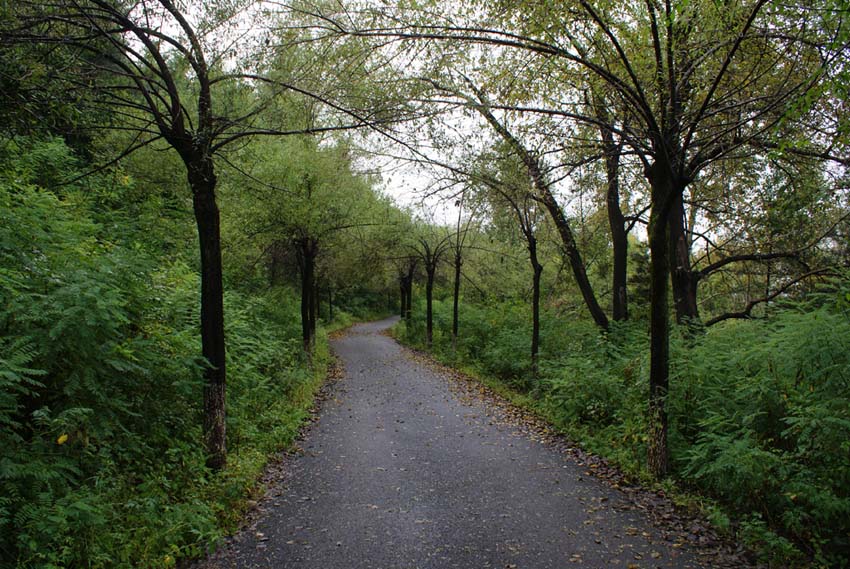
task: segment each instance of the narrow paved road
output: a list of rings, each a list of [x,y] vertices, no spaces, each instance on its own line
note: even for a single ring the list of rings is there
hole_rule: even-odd
[[[485,401],[459,396],[446,377],[411,358],[409,352],[381,332],[396,321],[392,319],[357,326],[333,345],[347,370],[303,444],[304,453],[287,463],[288,473],[280,488],[271,488],[261,517],[226,548],[206,562],[206,568],[256,567],[333,569],[500,568],[535,569],[580,567],[599,568],[701,567],[695,555],[660,538],[659,532],[626,503],[625,495],[589,475],[567,455],[495,418]]]

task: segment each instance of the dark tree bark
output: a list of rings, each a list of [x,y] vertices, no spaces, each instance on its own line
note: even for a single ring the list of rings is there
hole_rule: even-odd
[[[433,339],[433,290],[436,271],[436,262],[426,264],[426,345],[429,349],[432,347]]]
[[[452,330],[452,348],[453,352],[457,352],[457,345],[459,330],[459,298],[462,263],[462,255],[459,247],[457,247],[455,252],[454,261],[453,305]]]
[[[649,425],[648,463],[650,471],[658,478],[665,476],[668,471],[668,421],[666,407],[666,398],[669,388],[669,351],[668,280],[669,276],[667,234],[664,220],[651,220],[652,227],[650,232],[651,276],[650,352]]]
[[[302,345],[304,350],[308,355],[312,354],[315,343],[315,312],[316,306],[315,293],[316,289],[315,280],[315,262],[318,251],[318,244],[316,240],[308,237],[302,237],[295,240],[296,256],[301,277],[301,312],[302,334]]]
[[[283,263],[280,252],[280,248],[276,242],[268,248],[268,284],[270,288],[281,282],[283,273]]]
[[[531,364],[532,374],[537,377],[539,369],[538,370],[540,334],[540,284],[543,267],[539,262],[537,252],[537,242],[535,237],[532,235],[528,237],[528,246],[530,262],[533,270],[532,307],[532,327],[531,350]]]
[[[465,241],[468,234],[467,230],[472,219],[470,215],[464,228],[463,222],[464,203],[466,196],[465,190],[461,195],[457,203],[458,207],[458,215],[455,234],[455,240],[452,246],[454,252],[453,265],[454,271],[452,327],[451,333],[452,341],[452,350],[456,355],[458,346],[459,334],[459,299],[462,275],[463,251]]]
[[[607,182],[606,193],[606,208],[612,240],[613,270],[612,281],[612,316],[615,321],[624,321],[628,319],[627,271],[628,259],[628,234],[626,228],[626,222],[620,204],[619,170],[621,151],[621,146],[616,143],[610,129],[600,128],[605,158]]]
[[[669,217],[669,236],[670,274],[677,324],[684,325],[699,324],[700,318],[697,301],[698,274],[691,269],[691,249],[685,226],[685,216],[683,196],[681,194],[675,197]]]
[[[317,327],[317,323],[319,318],[320,308],[320,291],[318,286],[315,282],[315,277],[314,279],[314,286],[311,295],[311,317],[310,321],[311,331],[311,339],[313,349],[315,346]]]
[[[310,304],[309,299],[311,274],[310,276],[309,262],[302,257],[300,270],[301,274],[301,301],[300,305],[302,336],[302,348],[306,353],[310,353],[312,345],[310,318]]]
[[[651,186],[652,202],[648,231],[649,235],[650,266],[650,351],[649,406],[648,410],[649,420],[648,463],[650,471],[657,479],[666,476],[669,470],[668,424],[666,400],[669,389],[669,340],[670,326],[669,322],[670,242],[670,217],[677,196],[681,197],[684,191],[685,183],[676,183],[673,171],[667,163],[657,159],[646,171]]]
[[[409,259],[405,268],[405,271],[402,275],[402,282],[401,284],[404,292],[403,295],[402,317],[409,323],[412,316],[412,295],[413,281],[416,268],[416,263],[415,259]]]
[[[444,236],[440,238],[431,240],[425,237],[419,237],[418,244],[414,249],[418,257],[423,263],[426,275],[426,347],[431,348],[433,341],[433,290],[438,266],[443,256],[446,252],[450,245],[450,236]],[[413,268],[411,265],[410,273],[412,277],[413,272]]]
[[[223,469],[226,463],[226,370],[221,248],[220,239],[220,218],[215,196],[216,179],[211,159],[201,159],[188,165],[188,176],[193,195],[193,207],[199,238],[201,265],[201,330],[202,352],[209,365],[204,371],[205,383],[203,392],[204,414],[203,430],[205,447],[207,451],[207,466],[213,470]]]
[[[649,428],[648,462],[650,471],[658,478],[665,476],[668,471],[668,423],[666,407],[666,398],[669,388],[669,348],[668,293],[667,289],[668,277],[666,231],[657,227],[664,224],[660,220],[653,229],[650,239],[651,265],[650,365],[649,407]]]
[[[404,309],[404,315],[405,319],[409,322],[412,317],[412,295],[413,281],[412,277],[407,278],[405,283],[406,289],[406,305]]]

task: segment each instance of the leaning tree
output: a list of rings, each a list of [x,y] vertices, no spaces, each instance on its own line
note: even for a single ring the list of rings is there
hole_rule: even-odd
[[[841,93],[848,76],[848,26],[844,1],[818,0],[814,3],[738,0],[731,2],[656,0],[623,3],[606,0],[578,0],[555,4],[502,1],[476,3],[475,7],[441,4],[445,16],[415,6],[366,10],[368,18],[355,18],[362,10],[322,14],[318,23],[327,35],[345,34],[394,41],[426,51],[431,45],[476,46],[488,55],[477,59],[469,72],[501,77],[510,72],[489,69],[486,60],[500,61],[499,53],[518,50],[545,60],[547,73],[535,79],[556,84],[550,94],[534,92],[524,99],[492,100],[489,109],[534,115],[559,116],[610,131],[642,166],[651,197],[648,228],[651,269],[649,416],[650,420],[649,467],[656,476],[664,476],[668,468],[666,397],[669,385],[669,298],[671,271],[671,227],[691,184],[713,164],[763,152],[793,152],[829,159],[847,151],[846,118],[822,120],[830,108],[843,109]],[[586,100],[612,100],[616,119],[603,121]],[[789,139],[789,124],[798,134]],[[833,144],[833,137],[843,141],[843,146]]]
[[[110,160],[114,163],[138,149],[157,142],[175,150],[184,165],[191,194],[200,247],[201,285],[200,327],[203,356],[206,360],[204,393],[204,440],[210,469],[222,469],[226,463],[225,403],[226,377],[220,218],[216,196],[218,156],[228,147],[249,137],[313,133],[363,126],[371,121],[331,101],[331,97],[288,82],[286,75],[227,71],[257,37],[240,30],[238,24],[250,15],[253,1],[178,3],[171,0],[136,0],[128,3],[109,0],[20,0],[4,11],[0,23],[0,49],[15,50],[28,45],[43,45],[63,54],[64,67],[51,75],[52,80],[85,100],[87,112],[96,118],[91,127],[125,132],[131,141]],[[329,114],[345,117],[344,124],[327,116],[324,127],[313,120],[301,126],[289,116],[289,128],[279,128],[280,123],[261,120],[271,101],[283,95],[318,101]],[[243,107],[224,103],[234,92],[241,92]]]

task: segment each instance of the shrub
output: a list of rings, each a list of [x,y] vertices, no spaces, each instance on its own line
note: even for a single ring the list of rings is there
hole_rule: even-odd
[[[182,557],[198,555],[217,539],[238,514],[238,505],[252,488],[268,454],[294,439],[328,355],[321,344],[312,372],[300,353],[297,298],[286,289],[251,295],[233,290],[225,296],[228,346],[230,466],[218,475],[207,470],[201,440],[203,370],[198,329],[198,272],[135,236],[146,230],[128,224],[123,214],[102,210],[93,215],[70,187],[60,196],[34,184],[27,161],[0,167],[0,447],[0,567],[169,567]],[[62,145],[51,141],[27,160],[68,166]]]

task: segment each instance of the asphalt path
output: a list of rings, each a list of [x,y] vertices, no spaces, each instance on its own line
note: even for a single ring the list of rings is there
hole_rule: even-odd
[[[206,561],[205,568],[423,569],[462,568],[542,569],[547,568],[681,568],[710,566],[686,545],[668,540],[630,501],[629,496],[602,480],[587,475],[587,468],[556,447],[506,422],[485,398],[470,397],[451,387],[451,379],[431,366],[425,365],[383,333],[396,319],[357,325],[332,344],[346,371],[302,444],[303,451],[285,463],[286,476],[270,488],[255,520],[223,550]]]

